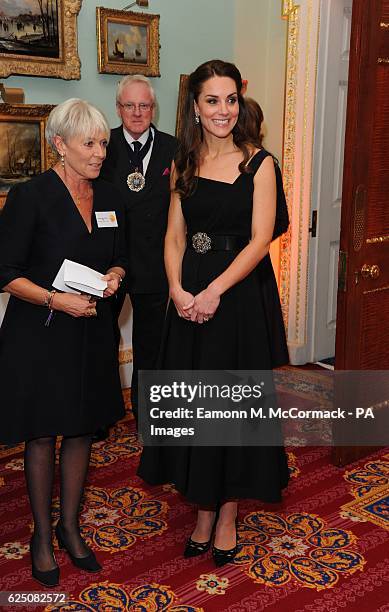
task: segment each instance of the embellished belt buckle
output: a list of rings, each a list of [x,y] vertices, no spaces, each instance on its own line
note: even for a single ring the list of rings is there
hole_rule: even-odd
[[[197,253],[204,254],[211,249],[211,238],[204,232],[198,232],[192,236],[192,244],[193,248]]]

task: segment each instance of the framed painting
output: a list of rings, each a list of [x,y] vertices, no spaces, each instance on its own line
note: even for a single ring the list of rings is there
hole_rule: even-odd
[[[5,199],[10,188],[19,183],[24,182],[52,166],[56,160],[55,154],[46,142],[44,135],[47,118],[54,105],[16,105],[0,104],[0,210],[4,205]]]
[[[178,139],[180,136],[183,124],[183,116],[185,105],[187,93],[189,75],[185,74],[181,74],[180,76],[178,98],[177,104],[176,123],[175,134]]]
[[[159,67],[159,15],[148,14],[96,7],[98,54],[98,69],[100,73],[121,74],[141,74],[154,77],[160,76]]]
[[[0,77],[7,77],[12,74],[21,75],[61,78],[66,80],[80,79],[80,63],[77,47],[77,19],[81,6],[82,0],[11,0],[0,0]]]

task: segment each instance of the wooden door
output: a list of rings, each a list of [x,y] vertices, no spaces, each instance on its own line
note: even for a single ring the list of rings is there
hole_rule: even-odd
[[[354,0],[351,35],[349,81],[345,149],[341,222],[339,287],[338,292],[336,347],[335,369],[348,370],[389,370],[389,23],[389,0]],[[371,449],[364,447],[334,448],[334,462],[338,465],[343,465],[368,453]]]

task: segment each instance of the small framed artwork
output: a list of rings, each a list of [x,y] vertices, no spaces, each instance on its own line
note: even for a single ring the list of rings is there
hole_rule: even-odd
[[[0,0],[0,77],[7,77],[11,75],[22,75],[60,78],[68,80],[75,79],[80,79],[80,62],[77,46],[77,18],[83,0],[5,0]]]
[[[175,136],[180,139],[181,132],[183,125],[183,118],[186,99],[188,89],[188,85],[189,75],[185,74],[181,74],[180,76],[178,98],[177,105]]]
[[[159,15],[140,13],[96,7],[98,56],[98,69],[100,73],[123,74],[142,74],[148,76],[160,76],[159,67]]]
[[[0,210],[4,205],[5,199],[10,188],[17,184],[28,180],[52,166],[56,160],[55,154],[45,140],[45,129],[47,118],[54,105],[30,105],[18,104],[14,105],[0,104]]]

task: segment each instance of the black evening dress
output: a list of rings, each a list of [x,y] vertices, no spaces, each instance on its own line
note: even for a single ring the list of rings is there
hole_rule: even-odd
[[[202,326],[178,317],[173,301],[168,307],[161,356],[161,370],[268,370],[289,362],[284,328],[277,287],[270,259],[267,255],[248,276],[224,293],[214,317]],[[203,446],[144,446],[137,475],[150,484],[174,483],[177,490],[193,503],[211,505],[224,500],[249,498],[272,502],[280,502],[282,489],[287,485],[289,476],[285,452],[282,447],[246,446],[215,447]],[[250,160],[251,174],[241,174],[232,184],[200,177],[194,194],[182,201],[182,209],[187,226],[188,237],[200,231],[216,235],[234,235],[249,239],[251,230],[254,183],[253,178],[264,158],[269,154],[262,149]],[[202,255],[192,249],[186,249],[182,266],[182,284],[184,289],[196,295],[225,270],[237,255],[234,251],[209,251]]]
[[[1,397],[0,441],[9,443],[58,434],[70,436],[92,432],[121,418],[124,413],[112,316],[109,298],[97,301],[97,317],[84,317],[76,318],[56,310],[49,326],[45,326],[49,309],[11,296],[6,311],[0,331],[0,361]],[[120,197],[111,184],[99,179],[93,181],[92,233],[88,230],[65,185],[54,170],[49,170],[27,182],[18,185],[11,190],[0,218],[0,288],[18,278],[24,277],[49,290],[65,257],[104,273],[113,265],[126,267],[124,240],[124,218]],[[118,227],[97,228],[95,211],[116,211]]]

